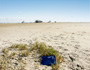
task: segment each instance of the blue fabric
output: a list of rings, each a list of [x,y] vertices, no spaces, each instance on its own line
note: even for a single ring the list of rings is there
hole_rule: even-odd
[[[46,65],[51,66],[49,65],[54,64],[55,66],[56,62],[56,57],[54,56],[42,56],[42,60],[41,64],[44,65]]]

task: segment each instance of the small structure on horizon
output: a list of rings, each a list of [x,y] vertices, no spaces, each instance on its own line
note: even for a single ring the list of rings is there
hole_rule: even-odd
[[[25,23],[25,21],[20,22],[23,23]]]
[[[56,24],[56,21],[55,22]]]
[[[48,21],[48,23],[51,23],[51,21]]]
[[[44,21],[38,20],[36,20],[35,23],[42,23]]]

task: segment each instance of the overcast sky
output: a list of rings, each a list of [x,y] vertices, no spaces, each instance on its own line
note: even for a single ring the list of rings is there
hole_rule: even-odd
[[[9,22],[19,22],[23,21],[23,20],[27,22],[31,22],[37,20],[47,21],[52,20],[50,21],[66,22],[90,22],[90,0],[0,0],[0,23]]]

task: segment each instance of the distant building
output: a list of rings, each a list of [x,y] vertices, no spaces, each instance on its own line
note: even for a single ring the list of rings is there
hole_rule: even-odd
[[[36,20],[35,23],[42,23],[44,21],[38,20]]]
[[[56,21],[55,22],[56,24]]]
[[[25,23],[25,21],[20,22],[23,23]]]
[[[51,21],[48,21],[48,23],[51,23]]]

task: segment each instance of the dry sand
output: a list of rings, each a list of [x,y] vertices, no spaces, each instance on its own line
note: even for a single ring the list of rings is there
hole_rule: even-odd
[[[57,50],[61,53],[64,58],[64,62],[60,65],[60,70],[90,70],[90,23],[39,23],[37,24],[0,24],[0,50],[5,47],[8,47],[13,44],[17,43],[21,43],[30,44],[31,42],[33,43],[37,41],[41,42],[45,42],[48,45],[53,46],[53,48]],[[26,67],[30,67],[26,69],[29,70],[33,70],[29,68],[34,67],[29,65]],[[33,65],[32,61],[34,60],[31,60],[29,64],[31,63]]]

